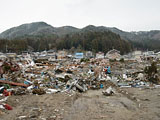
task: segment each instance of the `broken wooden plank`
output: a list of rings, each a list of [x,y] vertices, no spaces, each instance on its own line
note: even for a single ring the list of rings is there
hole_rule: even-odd
[[[27,87],[29,86],[23,83],[18,83],[5,80],[0,80],[0,83],[8,84],[18,86]]]

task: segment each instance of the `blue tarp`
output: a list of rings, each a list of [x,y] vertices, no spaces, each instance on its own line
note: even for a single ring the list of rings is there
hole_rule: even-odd
[[[83,53],[75,53],[75,58],[78,59],[82,59],[83,57]]]

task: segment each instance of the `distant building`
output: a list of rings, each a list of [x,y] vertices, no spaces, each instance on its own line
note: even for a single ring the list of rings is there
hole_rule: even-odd
[[[55,51],[54,50],[50,50],[48,51],[47,52],[47,57],[49,61],[55,61],[57,59],[57,55]]]
[[[69,54],[68,53],[67,58],[73,58],[73,55]]]
[[[80,59],[84,58],[84,54],[82,53],[75,53],[75,57],[76,59]]]
[[[22,51],[22,56],[26,56],[30,53],[28,51]]]
[[[55,55],[55,50],[49,50],[47,51],[46,51],[48,55]]]
[[[143,52],[143,54],[144,56],[148,56],[155,55],[154,51],[146,51],[148,52]]]
[[[152,60],[156,58],[156,53],[155,55],[154,51],[146,51],[148,52],[144,52],[143,55],[143,60]]]
[[[6,53],[6,57],[11,59],[15,59],[17,56],[17,54],[15,53]]]
[[[120,53],[121,52],[115,49],[111,49],[113,50],[108,51],[106,55],[106,58],[114,60],[113,59],[119,60],[121,56]]]
[[[39,56],[47,56],[47,51],[43,51],[39,53]]]
[[[98,52],[97,54],[96,52],[96,57],[97,59],[101,59],[105,57],[103,52]]]
[[[5,60],[7,58],[5,54],[0,52],[0,60]]]
[[[87,59],[88,58],[92,58],[93,57],[93,53],[91,51],[87,51],[85,55]]]
[[[158,53],[155,53],[156,59],[159,59],[160,61],[160,52],[156,52]]]
[[[132,53],[132,57],[134,60],[141,61],[141,59],[143,55],[142,56],[142,51],[133,51]]]

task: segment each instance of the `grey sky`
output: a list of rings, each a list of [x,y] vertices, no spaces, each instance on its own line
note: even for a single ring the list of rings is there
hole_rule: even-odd
[[[80,28],[90,24],[98,26],[116,27],[123,30],[128,31],[136,31],[147,30],[160,29],[160,0],[0,0],[0,32],[12,27],[20,25],[26,23],[41,21],[47,22],[49,24],[56,27],[68,25],[74,26]]]

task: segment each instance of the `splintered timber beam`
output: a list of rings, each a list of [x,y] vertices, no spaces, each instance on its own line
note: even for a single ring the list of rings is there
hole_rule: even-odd
[[[21,83],[12,82],[4,80],[0,80],[0,83],[8,84],[17,86],[28,87],[28,85]]]

